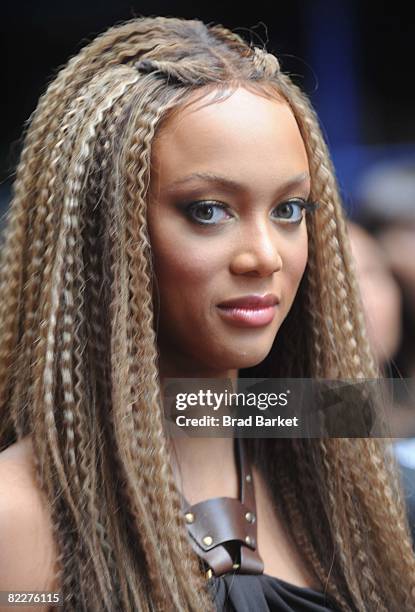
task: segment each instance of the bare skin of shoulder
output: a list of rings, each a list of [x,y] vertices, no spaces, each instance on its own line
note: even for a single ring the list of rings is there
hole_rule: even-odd
[[[33,451],[30,438],[27,436],[0,453],[0,591],[57,591],[53,581],[54,561],[57,553],[52,534],[51,524],[45,499],[36,482],[33,461]],[[36,606],[19,606],[19,610],[30,612],[44,611],[51,609],[50,605]],[[0,612],[10,612],[10,606],[0,605]]]

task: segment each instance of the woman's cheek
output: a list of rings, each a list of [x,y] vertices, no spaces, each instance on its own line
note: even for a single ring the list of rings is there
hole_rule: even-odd
[[[175,267],[175,275],[180,285],[180,280],[182,279],[183,284],[189,285],[194,285],[203,284],[205,280],[210,277],[211,271],[208,260],[200,254],[193,253],[183,257],[178,261]]]
[[[290,309],[296,295],[307,264],[308,255],[307,240],[303,240],[301,244],[297,245],[297,248],[292,248],[286,256],[284,260],[286,264],[284,268],[285,274],[285,285],[282,290],[283,295],[285,300],[287,309]]]
[[[283,259],[286,264],[285,269],[289,277],[293,283],[300,282],[306,266],[308,257],[308,246],[307,233],[299,241],[289,245],[289,247],[286,251],[284,259]]]
[[[212,260],[206,259],[203,253],[193,254],[188,256],[182,252],[180,256],[171,257],[159,271],[159,282],[160,294],[170,311],[174,307],[176,317],[183,319],[190,318],[194,320],[206,315],[209,311],[210,305],[214,301],[218,275],[216,269],[212,264]]]

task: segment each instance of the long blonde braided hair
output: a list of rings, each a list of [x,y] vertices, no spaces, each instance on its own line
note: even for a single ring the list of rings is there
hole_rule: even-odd
[[[151,247],[146,226],[146,198],[150,180],[151,145],[164,118],[182,108],[197,90],[202,98],[210,89],[225,93],[240,84],[259,94],[285,98],[296,117],[309,157],[313,199],[321,203],[318,212],[308,220],[309,261],[296,299],[262,368],[272,377],[374,378],[379,375],[367,342],[342,209],[331,161],[314,113],[304,95],[281,70],[277,58],[221,26],[207,26],[197,20],[155,17],[136,19],[110,29],[87,46],[62,69],[41,98],[27,130],[6,225],[0,271],[0,449],[28,434],[32,436],[39,485],[49,500],[54,534],[59,549],[55,577],[65,597],[65,610],[214,610],[198,560],[190,547],[168,453],[163,425],[152,303]],[[306,562],[325,590],[341,610],[394,611],[415,610],[415,563],[395,464],[388,463],[387,441],[374,439],[251,440],[250,453],[269,481],[273,498]]]

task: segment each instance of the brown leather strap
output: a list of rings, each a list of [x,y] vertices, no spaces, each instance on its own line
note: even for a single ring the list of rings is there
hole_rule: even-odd
[[[264,564],[257,551],[257,530],[255,492],[253,479],[245,447],[241,438],[234,438],[234,445],[235,455],[239,473],[239,499],[227,497],[216,497],[191,505],[182,494],[182,505],[192,546],[196,552],[210,567],[216,576],[235,570],[239,573],[262,574],[264,569]]]

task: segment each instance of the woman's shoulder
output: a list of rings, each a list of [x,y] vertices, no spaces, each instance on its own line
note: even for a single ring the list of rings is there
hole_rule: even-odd
[[[30,437],[26,436],[0,453],[0,591],[51,591],[53,584],[53,573],[56,551],[52,533],[52,526],[44,494],[37,485],[33,460],[33,449]],[[45,608],[30,606],[31,612]],[[4,609],[0,606],[0,612]]]
[[[30,435],[16,442],[0,453],[0,510],[4,520],[4,513],[12,508],[19,512],[19,516],[26,514],[30,516],[35,508],[39,510],[39,505],[42,495],[36,483],[33,459],[33,449]],[[26,502],[24,505],[20,502]]]

